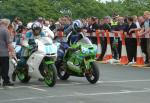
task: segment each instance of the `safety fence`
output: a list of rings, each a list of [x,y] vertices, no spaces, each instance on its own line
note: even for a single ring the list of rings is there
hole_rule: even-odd
[[[98,30],[95,32],[90,33],[86,33],[85,31],[84,35],[85,33],[85,36],[93,37],[97,37],[97,36],[96,32],[100,32],[99,33],[99,36],[102,37],[107,37],[107,32],[109,31],[105,30]],[[109,37],[117,37],[121,38],[122,34],[121,30],[119,33],[119,31],[117,32],[112,32],[114,33],[110,32],[109,33]],[[128,38],[137,38],[138,35],[136,31],[136,33],[129,34],[126,32],[124,32],[125,37]],[[55,36],[61,37],[65,36],[63,32],[61,31],[59,31],[55,33]],[[150,38],[150,34],[146,34],[146,35],[139,36],[139,38]]]

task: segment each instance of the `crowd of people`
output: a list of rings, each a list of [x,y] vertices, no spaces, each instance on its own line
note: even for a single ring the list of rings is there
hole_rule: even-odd
[[[34,26],[40,25],[42,29],[41,29],[44,34],[45,35],[50,37],[55,40],[57,32],[63,31],[66,36],[69,32],[69,30],[68,30],[71,26],[73,22],[72,18],[68,16],[63,16],[56,21],[52,19],[45,19],[42,17],[38,17],[37,20],[31,21],[28,22],[27,25],[22,25],[24,24],[19,17],[17,17],[11,22],[7,19],[0,19],[0,62],[1,74],[3,81],[3,86],[12,85],[14,84],[10,82],[8,74],[9,68],[9,57],[16,56],[15,51],[13,47],[12,42],[16,42],[17,45],[22,45],[22,40],[23,40],[28,37],[29,33],[33,30]],[[145,35],[150,33],[150,13],[149,11],[145,11],[143,16],[139,16],[137,17],[136,15],[127,17],[123,17],[118,15],[112,16],[114,17],[106,16],[102,19],[96,18],[98,17],[91,17],[84,19],[80,19],[81,22],[82,20],[83,25],[82,32],[85,33],[92,33],[96,31],[97,30],[107,30],[110,32],[115,33],[119,31],[126,32],[127,32],[127,35],[131,35],[137,31],[139,31],[138,35],[141,36]],[[125,41],[126,43],[127,55],[130,63],[131,62],[133,61],[133,58],[136,62],[137,42],[136,38],[126,38]],[[111,47],[113,52],[113,57],[118,60],[121,56],[121,39],[118,37],[111,37],[110,39],[111,43]],[[143,53],[146,55],[145,64],[148,64],[145,66],[150,66],[150,38],[141,38],[141,45]],[[107,42],[106,37],[101,37],[102,53],[98,60],[102,60],[106,51],[107,47]],[[97,45],[97,41],[96,37],[89,37],[95,45],[96,43]],[[36,34],[36,30],[32,32],[34,32],[34,34]],[[40,24],[35,24],[35,22],[37,22]],[[20,53],[21,54],[16,54],[18,55],[22,54]]]

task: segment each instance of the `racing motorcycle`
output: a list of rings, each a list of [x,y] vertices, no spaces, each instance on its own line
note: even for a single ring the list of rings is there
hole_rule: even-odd
[[[58,50],[58,55],[57,60],[55,64],[57,69],[57,73],[58,77],[62,80],[67,80],[69,77],[70,76],[86,77],[86,78],[91,84],[95,84],[99,79],[99,69],[95,61],[97,49],[97,46],[91,43],[91,42],[88,37],[83,36],[80,40],[69,47],[69,46],[66,41],[67,40],[62,40],[58,42],[60,42],[60,46]]]
[[[53,87],[55,85],[56,81],[56,72],[55,61],[57,57],[57,45],[53,43],[53,42],[50,38],[46,37],[41,37],[37,39],[29,39],[28,42],[24,42],[24,46],[21,48],[24,48],[24,53],[28,55],[28,57],[24,58],[27,60],[21,59],[19,59],[23,61],[19,62],[15,57],[13,61],[17,61],[15,62],[14,63],[16,67],[16,68],[14,72],[18,78],[22,83],[28,83],[31,78],[40,78],[44,79],[44,81],[48,86]]]

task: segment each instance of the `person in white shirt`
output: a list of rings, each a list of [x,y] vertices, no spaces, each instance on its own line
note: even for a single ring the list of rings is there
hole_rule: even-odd
[[[36,20],[39,22],[40,22],[43,27],[42,28],[42,33],[43,31],[46,35],[47,36],[51,38],[52,39],[54,39],[54,33],[48,28],[50,27],[45,26],[44,23],[44,19],[41,17],[40,17]]]
[[[140,23],[139,25],[138,19],[136,15],[134,15],[133,18],[135,25],[136,23],[137,28],[141,28]]]

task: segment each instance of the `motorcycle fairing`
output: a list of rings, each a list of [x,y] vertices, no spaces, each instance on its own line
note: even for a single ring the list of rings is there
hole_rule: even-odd
[[[40,65],[42,60],[43,60],[43,59],[45,55],[38,53],[38,51],[34,53],[33,53],[29,58],[27,62],[28,65],[34,68],[39,68]]]

